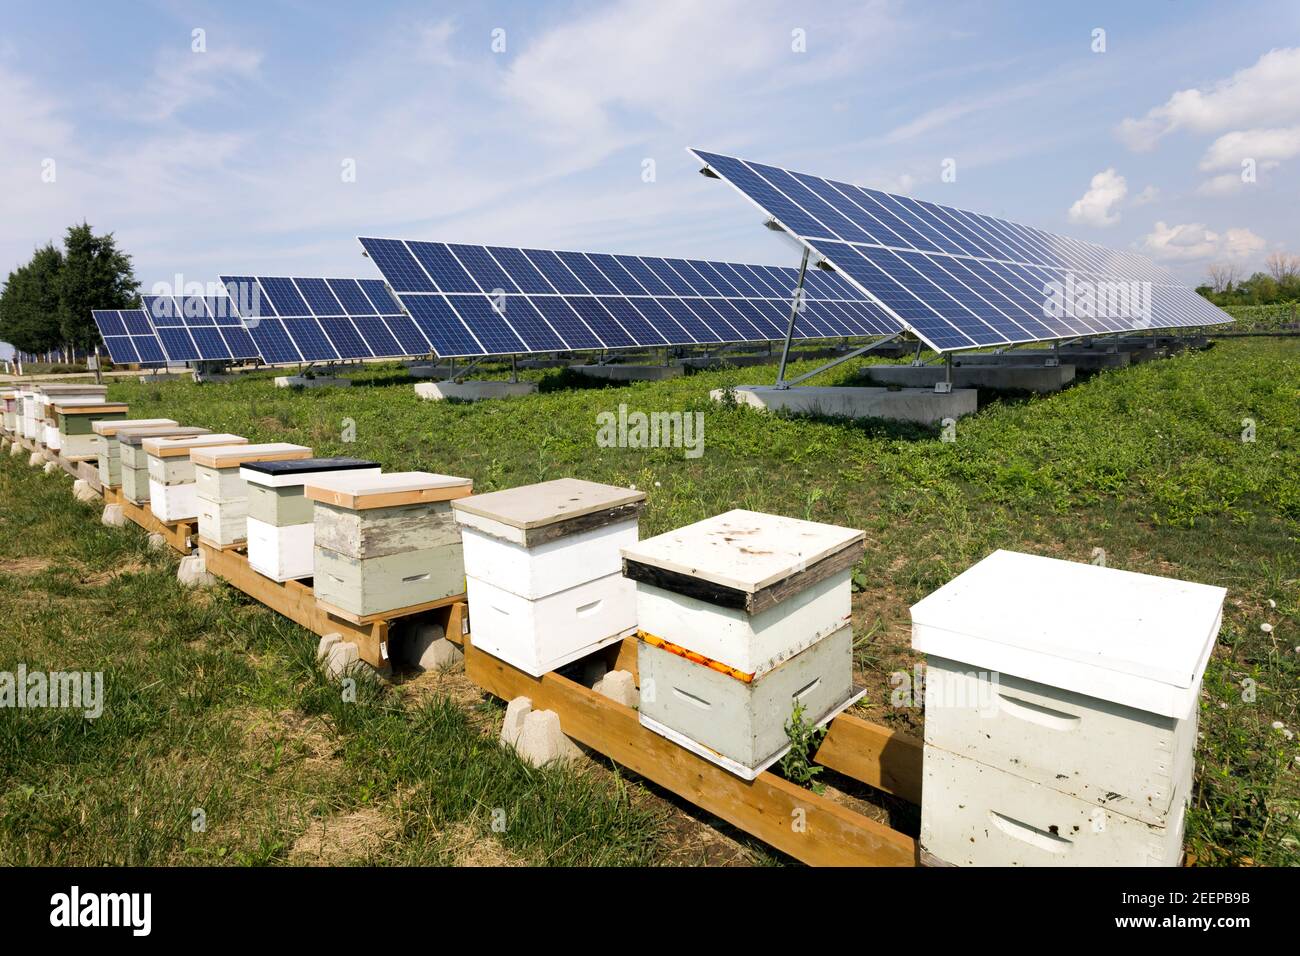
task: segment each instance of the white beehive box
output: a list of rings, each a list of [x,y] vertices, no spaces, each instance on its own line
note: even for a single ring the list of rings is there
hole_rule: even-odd
[[[295,460],[263,461],[243,465],[240,470],[247,492],[247,553],[250,566],[259,573],[274,580],[281,581],[309,577],[313,574],[314,522],[314,504],[304,493],[305,485],[325,477],[346,472],[372,478],[380,474],[380,466],[374,462],[348,458],[307,458]]]
[[[52,414],[57,423],[60,454],[71,460],[90,460],[98,458],[98,439],[93,429],[95,423],[103,421],[115,421],[124,419],[129,410],[127,404],[103,402],[86,405],[59,400],[51,405]]]
[[[851,569],[865,552],[863,531],[736,509],[623,549],[624,575],[637,582],[637,616],[640,629],[748,674],[759,675],[850,623]]]
[[[305,446],[286,443],[245,443],[227,446],[197,446],[190,449],[190,461],[194,465],[196,494],[198,509],[198,536],[201,541],[218,548],[227,548],[245,541],[247,534],[247,488],[241,473],[241,466],[256,462],[305,459],[311,456],[312,450]]]
[[[100,481],[105,488],[114,488],[121,486],[121,449],[117,434],[124,429],[158,427],[175,427],[177,422],[167,419],[115,419],[96,421],[91,425],[95,438],[95,451]]]
[[[53,450],[60,451],[61,443],[58,421],[53,407],[55,403],[83,406],[106,403],[107,386],[74,383],[70,384],[50,384],[37,386],[35,414],[37,418],[36,439]]]
[[[190,437],[151,437],[143,439],[142,446],[148,460],[149,490],[149,502],[151,510],[160,520],[168,523],[193,520],[198,516],[197,488],[194,478],[194,466],[190,458],[190,450],[195,447],[247,444],[247,440],[239,436],[223,433],[209,434]]]
[[[122,427],[116,434],[119,450],[122,494],[129,501],[138,505],[148,504],[150,495],[149,490],[148,455],[143,446],[144,440],[157,437],[194,437],[210,434],[210,430],[200,427],[178,426],[156,426]]]
[[[19,433],[19,398],[17,389],[0,389],[0,423],[5,431],[11,435]]]
[[[471,479],[421,472],[400,472],[370,477],[346,474],[326,476],[305,487],[305,494],[315,503],[313,588],[319,603],[330,611],[359,619],[435,602],[464,592],[463,549],[450,502],[473,493]]]
[[[635,544],[645,493],[577,479],[562,479],[461,499],[453,504],[462,535],[468,600],[476,647],[536,677],[636,632],[635,585],[621,575],[621,548]]]
[[[1124,832],[1143,844],[1178,838],[1193,765],[1200,683],[1221,623],[1223,588],[999,550],[912,607],[913,647],[928,654],[925,727],[927,788],[923,800],[923,849],[944,862],[984,861],[981,837],[972,844],[951,821],[980,814],[1003,821],[990,833],[987,863],[1005,862],[1013,838],[1038,831],[1082,845],[1071,813],[1097,810],[1103,823],[1121,818],[1135,825]],[[1089,838],[1090,850],[1069,851],[1054,840],[1021,839],[1026,864],[1129,863],[1147,850],[1119,851],[1110,843]],[[940,774],[950,772],[962,783],[945,784]]]
[[[636,582],[639,636],[638,661],[642,683],[640,723],[746,779],[753,779],[788,748],[785,728],[798,704],[804,708],[803,720],[822,725],[861,695],[852,686],[851,569],[865,552],[863,531],[737,509],[622,549],[624,574]]]

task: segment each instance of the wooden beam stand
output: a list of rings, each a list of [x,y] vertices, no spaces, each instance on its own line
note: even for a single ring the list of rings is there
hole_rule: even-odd
[[[118,504],[127,518],[148,532],[161,534],[167,542],[174,550],[187,555],[192,551],[192,539],[196,532],[196,522],[186,522],[164,523],[154,515],[148,505],[137,505],[125,497],[120,488],[107,488],[104,493],[104,504]]]

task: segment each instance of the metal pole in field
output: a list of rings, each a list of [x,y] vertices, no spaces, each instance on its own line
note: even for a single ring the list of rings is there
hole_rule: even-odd
[[[792,300],[790,313],[786,335],[783,344],[776,385],[780,388],[786,388],[785,375],[792,338],[795,328],[796,320],[802,304],[802,296],[809,259],[810,251],[805,245],[803,252],[797,283]]]

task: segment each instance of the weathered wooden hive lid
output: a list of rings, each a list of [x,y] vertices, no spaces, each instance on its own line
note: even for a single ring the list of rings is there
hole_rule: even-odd
[[[97,434],[103,436],[114,436],[124,429],[176,426],[177,422],[167,419],[126,419],[94,422],[91,429]]]
[[[422,472],[401,472],[373,475],[357,472],[345,473],[325,476],[305,486],[304,493],[311,500],[338,507],[353,510],[392,507],[451,500],[467,496],[472,493],[472,479]]]
[[[311,456],[312,448],[289,443],[265,443],[255,444],[243,441],[221,445],[197,445],[190,448],[189,455],[193,464],[220,469],[237,467],[245,463],[281,459],[304,459]]]
[[[128,445],[142,445],[145,440],[156,437],[190,437],[211,434],[209,429],[193,426],[136,426],[128,421],[112,423],[122,426],[116,433],[120,443]]]
[[[170,457],[188,457],[190,449],[197,446],[215,446],[247,443],[247,439],[236,435],[224,433],[209,433],[200,435],[181,437],[147,437],[142,444],[144,451],[151,456],[163,458]]]
[[[251,462],[241,466],[241,476],[247,481],[270,487],[283,487],[307,484],[316,476],[345,472],[364,471],[373,475],[379,473],[381,467],[377,462],[345,457],[333,458],[308,458],[293,460],[287,459]]]
[[[77,401],[68,402],[62,401],[52,402],[52,407],[58,415],[104,414],[123,413],[129,411],[129,406],[124,403],[109,403],[87,404]]]
[[[733,510],[622,549],[625,577],[726,607],[742,608],[753,614],[772,606],[856,563],[865,551],[865,533],[860,530],[744,510]]]
[[[103,395],[107,394],[108,386],[100,385],[58,384],[34,385],[34,389],[48,396],[68,394]]]
[[[1190,712],[1221,622],[1224,588],[999,549],[912,607],[914,649],[970,665],[973,670],[999,672],[1165,716],[1183,718]]]
[[[645,492],[573,478],[564,478],[460,499],[453,504],[459,523],[498,538],[527,546],[637,518],[642,510],[646,496]]]

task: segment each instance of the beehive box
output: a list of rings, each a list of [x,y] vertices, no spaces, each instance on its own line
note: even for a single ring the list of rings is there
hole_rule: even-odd
[[[401,472],[370,477],[353,474],[326,476],[305,487],[305,494],[315,503],[313,587],[318,601],[329,609],[356,617],[366,617],[434,602],[464,592],[463,548],[450,502],[473,493],[470,479],[421,472]]]
[[[851,607],[850,571],[865,551],[863,531],[736,509],[623,549],[624,574],[637,583],[637,614],[640,629],[748,674],[759,675],[849,623]]]
[[[18,389],[20,422],[20,434],[30,441],[36,441],[39,436],[36,424],[42,419],[38,414],[38,396],[36,386],[25,386]]]
[[[177,423],[168,419],[113,419],[96,421],[92,425],[95,441],[95,457],[100,483],[105,487],[114,488],[121,486],[121,448],[118,437],[120,431],[131,428],[175,427]]]
[[[124,420],[129,410],[127,404],[107,402],[87,405],[75,404],[59,401],[50,406],[57,421],[60,453],[66,458],[73,460],[89,460],[98,458],[98,439],[93,428],[96,422]]]
[[[927,654],[925,737],[926,786],[922,809],[922,846],[933,858],[950,863],[1042,865],[1176,864],[1181,846],[1181,823],[1193,771],[1200,684],[1221,623],[1223,588],[999,550],[912,607],[913,647]],[[1104,840],[1078,822],[1081,815],[1108,833]]]
[[[309,447],[285,443],[244,444],[232,446],[197,447],[190,449],[190,458],[195,467],[195,479],[198,510],[198,534],[201,541],[219,548],[226,548],[245,542],[247,535],[247,486],[241,475],[241,466],[247,463],[284,460],[300,460],[310,457],[312,451]]]
[[[0,424],[5,432],[11,435],[19,433],[19,397],[17,389],[2,389],[0,393]]]
[[[196,519],[198,515],[198,499],[194,465],[190,458],[190,450],[195,447],[247,444],[247,440],[239,436],[223,433],[209,434],[190,437],[148,437],[143,440],[142,447],[148,459],[149,502],[152,512],[162,521],[169,523]]]
[[[307,458],[295,460],[265,461],[246,464],[239,470],[247,489],[247,553],[250,566],[260,574],[278,581],[311,577],[314,565],[314,504],[305,494],[305,486],[321,478],[344,473],[372,479],[380,474],[380,466],[375,462],[349,458]]]
[[[864,553],[863,531],[741,510],[735,510],[622,549],[624,574],[636,582],[639,635],[638,664],[642,681],[640,723],[749,780],[779,758],[788,745],[785,728],[798,704],[804,708],[803,720],[822,725],[862,695],[852,687],[851,569]]]
[[[621,548],[637,543],[639,517],[646,493],[577,479],[561,479],[457,500],[453,506],[462,534],[467,593],[476,647],[536,677],[636,632],[635,584],[621,574]]]
[[[118,430],[116,437],[118,442],[121,467],[121,486],[123,496],[136,505],[143,505],[149,502],[148,456],[143,446],[144,441],[150,438],[173,437],[195,437],[210,434],[208,429],[191,426],[142,426],[138,427],[124,427]]]
[[[88,384],[50,384],[37,386],[34,414],[37,418],[35,439],[52,450],[61,451],[61,443],[58,419],[53,406],[57,403],[82,406],[106,403],[107,386]]]

